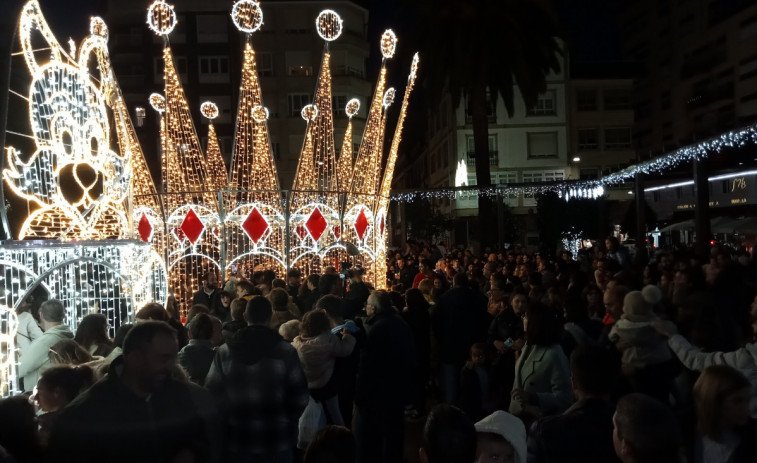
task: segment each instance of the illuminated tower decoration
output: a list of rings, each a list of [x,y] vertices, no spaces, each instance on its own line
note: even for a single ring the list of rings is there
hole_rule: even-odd
[[[208,141],[206,151],[207,165],[209,166],[210,180],[210,185],[212,185],[212,189],[217,191],[225,189],[228,185],[228,174],[221,154],[220,147],[214,126],[212,120],[219,116],[218,106],[214,103],[209,101],[201,105],[201,114],[209,120],[208,127]]]
[[[164,302],[167,296],[165,265],[153,246],[134,239],[133,217],[127,216],[133,191],[154,191],[151,178],[131,175],[144,161],[108,57],[107,48],[108,28],[101,18],[91,18],[89,35],[78,46],[70,39],[68,51],[62,48],[50,30],[36,0],[30,0],[22,8],[18,26],[20,50],[13,50],[11,62],[24,62],[31,75],[29,89],[8,92],[12,98],[21,98],[28,104],[29,124],[27,128],[14,117],[15,130],[5,130],[10,139],[34,148],[23,154],[10,146],[6,147],[8,163],[2,174],[8,188],[29,202],[30,213],[21,225],[17,241],[9,240],[0,243],[0,387],[0,395],[16,393],[14,357],[12,339],[16,321],[14,311],[31,293],[61,300],[67,311],[66,322],[73,331],[83,316],[94,311],[105,315],[112,330],[133,320],[135,310],[150,301]],[[111,130],[115,131],[121,153],[111,150]],[[113,120],[109,118],[108,105],[113,111]]]
[[[340,243],[341,233],[341,223],[339,213],[339,198],[333,122],[329,42],[336,40],[342,33],[342,20],[334,10],[323,10],[316,19],[316,28],[318,33],[325,41],[324,51],[313,103],[305,106],[302,111],[302,116],[307,122],[306,132],[295,176],[290,203],[290,224],[295,226],[290,229],[290,266],[300,267],[307,272],[320,271],[321,261],[326,261],[330,265],[338,264],[339,249],[344,249]]]
[[[350,184],[353,174],[353,127],[352,118],[359,112],[360,102],[356,97],[347,102],[345,109],[346,114],[349,119],[342,145],[342,149],[338,160],[338,164],[337,168],[338,172],[339,191],[349,191]]]
[[[386,87],[387,72],[386,68],[387,60],[394,55],[397,41],[394,33],[390,30],[386,30],[382,35],[380,44],[383,58],[378,81],[368,114],[364,132],[353,169],[353,174],[346,202],[344,218],[345,240],[354,243],[363,256],[369,257],[371,261],[375,260],[374,233],[374,209],[378,192],[377,179],[380,174],[380,164],[383,157],[382,151],[384,134],[386,102],[391,104],[391,93],[387,94]],[[372,264],[365,267],[372,267]]]
[[[375,235],[375,247],[377,256],[383,256],[386,251],[387,233],[387,212],[392,181],[405,120],[410,96],[414,87],[418,71],[419,57],[417,52],[413,58],[399,117],[389,152],[376,206],[376,213],[377,231]],[[376,261],[376,275],[385,275],[387,270],[385,259],[379,257]],[[385,289],[386,280],[382,278],[377,278],[377,289]]]
[[[224,202],[227,212],[225,220],[227,256],[225,271],[249,276],[256,269],[272,269],[280,274],[286,271],[285,235],[286,231],[286,221],[283,210],[283,204],[267,126],[269,112],[263,105],[262,95],[256,65],[256,56],[250,38],[263,24],[263,14],[259,4],[252,0],[239,0],[232,7],[231,18],[236,27],[245,34],[245,44],[238,110],[235,128],[234,147],[229,188],[230,192]]]
[[[187,201],[166,212],[166,225],[169,235],[166,241],[167,266],[169,273],[169,285],[183,314],[189,309],[192,294],[200,288],[205,272],[220,272],[221,266],[223,225],[219,215],[219,207],[213,187],[213,178],[201,148],[181,82],[175,67],[167,35],[175,28],[177,20],[173,7],[162,1],[156,1],[148,8],[147,23],[151,30],[164,38],[163,58],[165,66],[164,71],[165,93],[164,136],[161,140],[166,161],[164,165],[169,171],[165,173],[168,202],[173,205],[183,201]],[[176,185],[171,181],[180,177],[184,180]],[[178,166],[178,172],[170,171],[174,166]]]

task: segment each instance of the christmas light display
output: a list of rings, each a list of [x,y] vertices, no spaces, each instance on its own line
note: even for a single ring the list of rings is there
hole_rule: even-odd
[[[256,2],[240,1],[233,6],[232,17],[239,30],[246,33],[238,109],[236,121],[230,185],[224,205],[227,211],[225,219],[226,235],[226,264],[224,270],[229,273],[235,267],[241,275],[251,275],[253,270],[272,269],[281,275],[287,268],[285,245],[287,224],[267,124],[269,114],[263,103],[256,63],[256,56],[251,41],[251,34],[262,26],[262,11]]]
[[[228,185],[228,173],[222,157],[220,147],[214,126],[212,122],[220,113],[216,104],[208,101],[201,104],[201,112],[203,116],[209,119],[208,130],[208,141],[206,151],[206,155],[212,189],[218,191],[225,189]]]
[[[0,305],[0,397],[7,397],[17,390],[16,365],[16,358],[17,356],[15,340],[18,326],[18,320],[15,311],[4,306]]]
[[[327,254],[331,253],[331,257],[338,263],[338,249],[343,247],[339,242],[342,233],[339,209],[338,179],[333,124],[330,63],[331,55],[327,45],[324,50],[313,103],[305,106],[302,111],[302,116],[307,122],[306,132],[293,185],[290,208],[294,210],[290,223],[295,225],[294,231],[290,229],[289,240],[298,244],[290,247],[289,257],[290,265],[302,267],[307,272],[320,271],[321,262],[328,259]],[[332,10],[324,10],[318,16],[316,23],[318,33],[327,43],[337,39],[342,31],[341,18]],[[307,232],[304,237],[298,231],[297,226],[303,227]],[[310,260],[304,266],[301,260],[306,257]],[[332,229],[331,233],[324,232]]]
[[[345,112],[348,117],[348,123],[343,140],[341,152],[337,162],[338,179],[338,189],[341,191],[348,191],[353,173],[352,169],[353,165],[353,127],[352,118],[359,112],[360,102],[357,98],[350,99],[345,108]]]
[[[117,155],[109,149],[109,127],[106,108],[106,81],[95,82],[89,75],[86,67],[90,53],[98,46],[104,46],[104,38],[92,36],[89,45],[80,49],[78,60],[66,53],[55,39],[43,18],[36,2],[30,2],[23,8],[19,24],[20,42],[24,57],[32,77],[28,98],[31,129],[37,150],[26,160],[12,147],[7,148],[7,168],[2,172],[6,183],[16,194],[37,206],[21,226],[20,238],[90,239],[94,238],[123,237],[128,230],[124,200],[127,194],[129,178],[125,159]],[[32,35],[39,33],[50,48],[50,62],[37,62],[31,40]]]
[[[102,165],[111,170],[97,174],[107,182],[101,194],[81,172],[73,171],[87,196],[59,204],[61,208],[71,207],[87,218],[97,210],[92,204],[106,203],[119,208],[118,225],[111,225],[112,234],[85,233],[82,226],[72,227],[69,234],[58,233],[67,224],[47,226],[45,237],[76,238],[134,237],[135,241],[48,243],[24,242],[25,257],[17,256],[0,261],[3,278],[21,283],[4,294],[9,308],[20,302],[31,287],[44,287],[47,293],[65,298],[74,329],[80,317],[92,311],[105,312],[114,323],[129,319],[138,305],[150,300],[164,301],[169,293],[176,297],[182,313],[189,309],[191,294],[199,289],[206,271],[228,275],[233,267],[248,276],[253,270],[271,268],[281,275],[292,266],[309,273],[348,260],[365,268],[367,280],[375,282],[375,262],[384,260],[387,200],[411,83],[410,79],[389,157],[391,168],[383,168],[384,131],[390,106],[396,98],[395,90],[386,88],[386,61],[382,66],[355,163],[352,155],[353,137],[352,118],[359,112],[359,99],[351,99],[344,110],[349,119],[338,163],[335,149],[329,43],[339,38],[344,24],[337,13],[327,9],[316,17],[316,31],[326,41],[312,103],[304,108],[305,136],[292,190],[280,189],[268,131],[268,111],[263,104],[251,36],[263,23],[261,5],[251,0],[238,0],[232,8],[232,22],[246,36],[231,166],[227,177],[212,121],[219,109],[208,101],[201,106],[201,113],[209,119],[207,148],[202,151],[168,40],[177,20],[173,7],[159,0],[150,6],[147,17],[148,27],[163,38],[165,95],[151,94],[148,102],[159,113],[162,191],[156,190],[107,55],[108,26],[99,18],[92,18],[90,36],[69,53],[62,49],[37,13],[22,21],[21,31],[41,31],[51,45],[51,62],[73,76],[54,90],[74,102],[82,92],[94,93],[77,104],[90,111],[77,118],[97,120],[96,141],[85,163],[96,170]],[[52,156],[78,164],[85,156],[75,135],[55,133],[57,121],[48,124],[38,147],[48,158],[45,162],[23,163],[18,153],[9,149],[10,167],[4,171],[7,183],[25,186],[36,204],[47,199],[58,172],[50,170]],[[380,39],[385,61],[395,54],[396,36],[389,30]],[[112,109],[119,154],[109,150],[108,105]],[[33,129],[44,126],[33,118],[52,114],[30,107]],[[33,75],[38,71],[34,53],[23,51]],[[29,270],[32,261],[54,266],[39,273]],[[62,110],[72,113],[72,108],[58,104]],[[97,70],[91,67],[93,56],[97,61]],[[98,71],[99,79],[89,77]]]
[[[258,30],[263,25],[263,12],[258,2],[251,0],[239,0],[233,5],[231,14],[232,20],[236,27],[241,31],[247,33],[252,33]]]

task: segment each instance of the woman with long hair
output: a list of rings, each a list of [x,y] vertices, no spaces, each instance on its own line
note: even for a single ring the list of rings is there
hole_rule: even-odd
[[[42,445],[46,445],[50,430],[57,418],[58,412],[81,393],[92,385],[94,381],[94,372],[87,366],[78,366],[58,365],[43,371],[39,378],[33,398],[42,414],[38,416],[39,431]]]
[[[74,340],[92,355],[102,357],[107,357],[113,349],[113,344],[111,340],[108,336],[108,325],[107,318],[102,314],[89,314],[83,317],[77,328]]]
[[[559,344],[562,332],[559,314],[542,303],[530,303],[523,319],[526,342],[516,363],[515,370],[515,378],[511,397],[510,412],[522,418],[529,425],[529,421],[544,415],[560,414],[571,405],[573,397],[568,360]]]
[[[697,418],[696,434],[689,446],[690,458],[691,463],[744,463],[757,461],[757,421],[750,417],[749,404],[751,384],[745,376],[737,370],[725,365],[714,365],[704,369],[694,386],[693,393]]]

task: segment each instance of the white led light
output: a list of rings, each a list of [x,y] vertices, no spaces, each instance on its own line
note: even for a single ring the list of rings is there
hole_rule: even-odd
[[[384,94],[382,102],[385,111],[388,107],[392,105],[395,99],[396,95],[396,90],[392,87],[390,87]]]
[[[210,101],[206,101],[201,104],[201,112],[203,116],[211,120],[217,118],[219,114],[219,110],[216,104]]]
[[[342,34],[342,19],[335,11],[327,9],[322,11],[317,17],[315,22],[316,24],[316,29],[320,37],[327,41],[334,41]]]
[[[252,117],[256,122],[261,123],[265,122],[269,117],[269,112],[266,107],[259,105],[253,108],[251,113]]]
[[[240,0],[234,3],[231,14],[232,20],[234,24],[241,32],[250,33],[256,32],[263,25],[263,13],[259,3],[253,0]]]
[[[165,1],[156,1],[148,8],[147,17],[147,24],[152,31],[158,35],[163,36],[170,34],[176,26],[177,20],[176,14],[172,5],[168,5]]]
[[[92,35],[101,37],[107,40],[109,36],[109,30],[104,20],[100,17],[95,16],[90,19],[90,34]]]
[[[385,59],[389,59],[393,57],[396,51],[397,39],[396,34],[390,29],[388,29],[382,34],[380,42],[380,47],[382,55]]]
[[[302,118],[308,122],[312,122],[318,115],[318,108],[313,104],[308,104],[302,108],[301,113]]]
[[[149,97],[149,102],[152,108],[156,111],[160,113],[164,112],[166,108],[166,103],[165,99],[162,94],[156,93],[152,93]]]
[[[353,117],[358,114],[360,107],[360,100],[356,98],[351,98],[347,103],[345,107],[345,112],[347,116],[351,119]]]

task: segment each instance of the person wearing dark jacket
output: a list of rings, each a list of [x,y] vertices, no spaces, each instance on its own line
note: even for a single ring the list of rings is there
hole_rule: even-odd
[[[298,421],[309,400],[309,393],[305,376],[295,349],[276,332],[269,327],[272,311],[271,301],[262,296],[256,296],[248,301],[244,317],[249,326],[240,330],[224,345],[218,348],[212,365],[206,379],[205,386],[217,400],[221,409],[224,433],[226,437],[225,462],[261,461],[293,462],[298,433]]]
[[[416,350],[418,367],[415,372],[416,384],[414,392],[413,409],[410,413],[413,419],[425,414],[425,387],[430,378],[430,351],[431,347],[430,336],[430,318],[429,305],[420,290],[412,288],[406,291],[405,300],[406,305],[402,312],[402,317],[410,327],[412,332]]]
[[[203,277],[203,287],[193,295],[193,305],[200,304],[206,306],[210,311],[210,313],[214,313],[227,312],[223,307],[221,298],[223,291],[218,284],[218,278],[215,271],[208,270]]]
[[[609,353],[603,347],[586,345],[577,347],[571,355],[571,365],[572,385],[577,402],[561,415],[546,417],[537,421],[532,425],[528,441],[528,463],[549,463],[553,462],[576,463],[582,462],[605,463],[619,463],[613,445],[613,424],[612,419],[615,409],[609,398],[613,383],[619,372]]]
[[[217,412],[207,391],[195,385],[172,377],[178,346],[175,330],[164,322],[148,321],[134,326],[127,335],[123,347],[123,355],[113,361],[105,378],[80,395],[60,412],[57,422],[51,432],[48,453],[51,461],[130,463],[139,462],[191,461],[216,461],[220,443],[215,434],[217,427]]]
[[[213,322],[211,316],[207,314],[199,314],[190,322],[189,327],[190,340],[188,344],[179,351],[178,356],[179,363],[186,371],[191,381],[199,385],[203,385],[205,381],[208,371],[213,361],[215,352],[211,344],[211,339],[213,335]]]
[[[355,433],[360,463],[392,463],[401,462],[403,458],[404,422],[404,405],[412,399],[416,363],[415,346],[411,330],[392,306],[390,294],[384,291],[373,291],[367,300],[366,311],[369,317],[365,324],[367,333],[365,346],[361,355],[355,401],[356,410],[355,425]]]
[[[457,403],[457,397],[460,380],[460,373],[468,357],[470,348],[474,343],[486,341],[487,330],[491,322],[491,317],[487,312],[487,298],[481,293],[470,288],[466,274],[456,274],[453,280],[454,287],[443,295],[436,306],[432,318],[432,327],[437,344],[438,354],[441,365],[441,383],[445,403]]]

